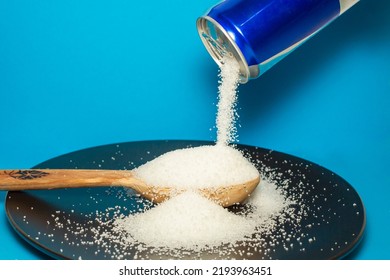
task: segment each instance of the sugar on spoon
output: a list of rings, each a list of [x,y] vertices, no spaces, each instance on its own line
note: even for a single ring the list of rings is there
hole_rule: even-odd
[[[260,176],[258,171],[246,157],[239,151],[231,147],[222,145],[204,146],[174,150],[166,153],[130,171],[126,170],[103,170],[81,169],[36,169],[14,170],[0,170],[0,190],[30,190],[64,188],[85,187],[100,187],[105,186],[126,187],[130,188],[151,201],[159,203],[186,190],[195,190],[225,207],[242,202],[250,195],[260,182]]]

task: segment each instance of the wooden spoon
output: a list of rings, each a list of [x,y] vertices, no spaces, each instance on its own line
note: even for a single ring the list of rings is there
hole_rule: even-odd
[[[0,190],[16,191],[23,190],[57,189],[62,188],[97,187],[107,186],[118,187],[127,187],[132,189],[146,198],[154,202],[159,203],[185,190],[166,187],[149,186],[141,180],[134,176],[131,171],[123,170],[100,170],[78,169],[26,169],[24,170],[0,170]],[[199,191],[205,196],[215,201],[219,204],[225,207],[244,201],[250,195],[260,182],[260,176],[249,181],[238,184],[213,188],[200,188]]]

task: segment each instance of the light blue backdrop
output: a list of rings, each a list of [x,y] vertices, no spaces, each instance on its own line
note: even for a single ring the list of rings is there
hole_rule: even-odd
[[[126,0],[98,1],[73,0],[11,1],[0,0],[0,169],[27,168],[58,155],[93,146],[129,141],[167,139],[215,140],[215,105],[217,94],[217,67],[206,51],[198,37],[194,21],[216,2],[216,0],[178,1],[130,1]],[[388,236],[390,229],[390,178],[388,169],[390,154],[390,1],[383,0],[361,2],[260,78],[240,87],[239,100],[239,143],[269,148],[299,156],[331,169],[351,183],[361,196],[367,208],[367,229],[362,245],[348,258],[357,259],[390,259],[390,242]],[[0,259],[39,259],[46,258],[19,238],[9,226],[4,210],[5,192],[0,192]]]

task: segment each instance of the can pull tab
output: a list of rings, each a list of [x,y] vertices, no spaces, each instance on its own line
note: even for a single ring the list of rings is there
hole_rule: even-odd
[[[216,58],[219,61],[221,61],[226,55],[233,56],[232,54],[227,51],[226,46],[224,46],[224,42],[222,42],[218,36],[215,38],[214,38],[207,33],[203,32],[201,35],[203,40],[205,40],[207,45],[210,47],[210,51],[212,51],[212,56]]]

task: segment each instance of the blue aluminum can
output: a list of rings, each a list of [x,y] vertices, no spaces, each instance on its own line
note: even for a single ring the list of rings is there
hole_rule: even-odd
[[[245,83],[250,79],[258,77],[312,36],[360,0],[225,0],[211,8],[206,14],[197,20],[197,28],[200,36],[206,48],[217,63],[221,64],[222,56],[229,55],[234,57],[240,65],[240,82]]]

